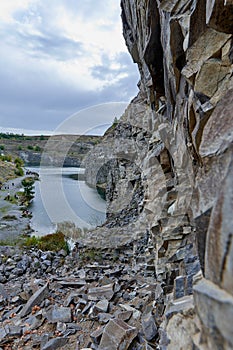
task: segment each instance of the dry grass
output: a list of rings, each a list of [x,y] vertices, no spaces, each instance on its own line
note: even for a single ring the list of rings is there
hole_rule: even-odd
[[[2,161],[0,159],[0,182],[4,183],[5,182],[16,177],[15,171],[16,169],[16,167],[14,163]]]

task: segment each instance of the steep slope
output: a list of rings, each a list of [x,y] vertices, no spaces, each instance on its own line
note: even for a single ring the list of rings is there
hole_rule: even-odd
[[[86,170],[88,182],[94,185],[100,183],[105,184],[108,207],[108,219],[106,225],[98,229],[87,238],[87,244],[94,246],[120,246],[134,242],[135,263],[144,256],[144,271],[153,266],[153,277],[162,283],[164,292],[164,308],[160,313],[160,349],[233,349],[232,329],[233,307],[233,244],[232,240],[233,176],[232,142],[233,138],[233,81],[232,72],[233,50],[233,6],[230,1],[196,0],[121,0],[124,38],[129,51],[141,74],[138,96],[132,101],[114,130],[107,134],[102,144],[98,145],[89,160],[90,168]],[[138,256],[137,246],[141,244],[143,238],[143,253]]]

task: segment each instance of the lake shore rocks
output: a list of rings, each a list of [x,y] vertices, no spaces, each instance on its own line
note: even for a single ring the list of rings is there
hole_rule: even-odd
[[[18,239],[21,234],[30,235],[33,231],[30,226],[31,213],[26,207],[26,203],[20,203],[18,192],[22,191],[23,187],[22,180],[28,177],[28,174],[8,181],[3,184],[0,193],[0,242],[13,242]],[[33,181],[37,179],[37,176],[33,175]],[[12,200],[7,200],[8,193],[11,199]]]

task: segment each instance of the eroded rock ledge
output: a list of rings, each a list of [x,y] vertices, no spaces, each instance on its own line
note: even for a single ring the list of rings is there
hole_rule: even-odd
[[[232,145],[233,135],[233,79],[232,75],[233,47],[232,35],[233,27],[233,4],[229,1],[142,0],[138,1],[121,0],[123,32],[129,51],[140,72],[139,94],[130,104],[116,127],[107,134],[102,144],[96,150],[86,175],[94,186],[100,177],[105,182],[108,205],[108,223],[87,237],[87,245],[117,247],[134,241],[136,246],[139,239],[145,238],[144,258],[150,256],[155,280],[164,283],[164,312],[160,325],[165,334],[153,345],[163,349],[229,349],[233,348],[231,322],[233,315],[233,281],[232,277],[233,245],[232,241],[233,175]],[[186,312],[185,306],[180,299],[190,295],[194,296],[193,312]],[[180,312],[173,313],[169,311],[173,303],[180,305]],[[101,168],[110,160],[109,167],[103,178]],[[152,313],[156,319],[156,305]],[[145,258],[145,271],[148,262]],[[135,260],[138,253],[135,248]]]

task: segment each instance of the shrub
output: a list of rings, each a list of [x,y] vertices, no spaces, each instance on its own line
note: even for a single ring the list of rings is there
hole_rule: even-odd
[[[68,245],[65,239],[65,237],[61,232],[57,232],[57,233],[50,234],[40,237],[34,237],[36,236],[29,237],[25,240],[24,245],[27,247],[35,247],[44,251],[56,251],[56,252],[62,249],[64,249],[67,253],[69,252],[68,247]]]
[[[18,158],[15,158],[14,162],[18,168],[18,165],[20,167],[24,165],[24,162],[21,158],[17,157]]]
[[[21,167],[17,167],[15,170],[16,177],[17,176],[23,176],[24,174],[24,172],[22,168]]]
[[[23,179],[21,183],[23,184],[21,185],[25,188],[26,187],[32,187],[34,183],[34,179],[31,177],[27,177]]]
[[[29,145],[27,147],[28,150],[33,150],[33,146]]]
[[[38,145],[34,147],[34,151],[39,152],[41,151],[41,149]]]
[[[4,150],[5,148],[5,146],[4,145],[0,145],[0,150]]]
[[[4,156],[0,156],[0,158],[2,161],[11,162],[12,162],[12,157],[9,155],[2,155]]]

